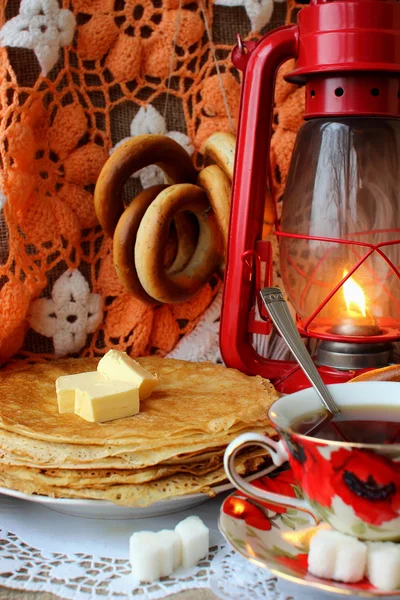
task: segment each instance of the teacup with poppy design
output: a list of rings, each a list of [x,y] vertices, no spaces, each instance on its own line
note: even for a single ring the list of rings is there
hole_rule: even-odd
[[[269,411],[269,418],[281,437],[279,442],[261,434],[244,433],[230,443],[225,452],[224,463],[228,477],[234,486],[242,492],[261,501],[302,509],[312,513],[339,531],[367,540],[400,540],[400,444],[374,444],[324,440],[294,432],[291,426],[302,417],[321,410],[320,400],[313,389],[309,388],[281,398],[274,402]],[[288,460],[303,497],[295,498],[270,492],[256,487],[239,476],[234,467],[234,458],[240,449],[258,444],[268,450],[275,465],[279,466]],[[378,404],[382,412],[382,420],[385,420],[385,410],[392,413],[398,407],[400,429],[400,384],[396,382],[372,382],[337,384],[327,386],[341,411],[345,412],[346,407],[375,408]]]

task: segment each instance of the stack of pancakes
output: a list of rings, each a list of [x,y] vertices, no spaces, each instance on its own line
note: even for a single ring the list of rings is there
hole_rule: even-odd
[[[147,506],[156,501],[191,493],[204,492],[213,496],[213,486],[227,480],[222,463],[224,450],[229,442],[242,432],[274,432],[267,418],[267,410],[277,396],[272,384],[260,377],[249,377],[235,370],[208,363],[195,363],[155,357],[137,359],[150,372],[158,375],[159,383],[151,397],[141,402],[140,413],[131,417],[103,423],[90,423],[73,414],[59,414],[54,383],[59,376],[95,370],[99,359],[70,359],[9,368],[0,372],[0,486],[26,492],[66,498],[87,498],[105,500],[127,506]],[[249,448],[238,456],[237,468],[240,474],[247,474],[265,466],[267,458],[262,448]]]

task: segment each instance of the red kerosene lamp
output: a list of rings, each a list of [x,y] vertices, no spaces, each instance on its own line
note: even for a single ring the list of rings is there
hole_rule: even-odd
[[[260,374],[271,379],[280,391],[289,392],[309,385],[296,363],[288,361],[274,361],[261,356],[254,347],[253,334],[269,334],[272,325],[258,300],[260,288],[271,284],[271,243],[261,239],[265,199],[267,193],[272,112],[276,71],[282,62],[295,57],[296,67],[286,80],[305,85],[306,102],[305,121],[298,134],[284,195],[282,215],[274,230],[279,240],[281,273],[287,295],[297,313],[297,324],[301,335],[319,340],[315,359],[325,382],[347,381],[356,370],[387,365],[391,359],[391,345],[400,335],[400,3],[384,0],[313,0],[298,13],[298,24],[280,28],[266,35],[258,42],[240,42],[233,52],[233,63],[244,72],[231,209],[231,217],[220,334],[221,353],[226,364],[249,374]]]

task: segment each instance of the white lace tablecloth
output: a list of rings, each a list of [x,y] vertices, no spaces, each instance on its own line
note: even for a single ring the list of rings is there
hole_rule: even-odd
[[[88,519],[63,515],[36,504],[0,495],[0,585],[13,589],[51,592],[62,598],[77,600],[116,598],[123,600],[136,598],[149,599],[163,598],[179,591],[197,588],[210,588],[218,597],[231,600],[285,600],[288,595],[278,593],[275,580],[267,571],[251,565],[227,546],[218,530],[217,524],[222,495],[188,511],[156,518],[135,520],[110,520]],[[198,514],[210,529],[211,548],[208,557],[193,569],[176,571],[173,576],[151,584],[140,585],[131,575],[128,557],[129,537],[136,530],[156,530],[173,527],[189,514]]]

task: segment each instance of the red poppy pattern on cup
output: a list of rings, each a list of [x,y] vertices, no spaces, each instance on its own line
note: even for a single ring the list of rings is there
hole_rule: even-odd
[[[280,515],[284,515],[289,511],[285,506],[252,499],[238,492],[236,495],[229,496],[225,501],[223,505],[223,512],[228,515],[237,519],[242,520],[248,525],[264,531],[270,530]],[[281,472],[276,476],[262,477],[252,482],[252,485],[260,489],[292,497],[296,495],[295,490],[299,493],[292,472],[288,470]],[[291,517],[287,516],[286,519],[291,520]]]
[[[289,455],[289,461],[295,477],[307,498],[325,508],[331,508],[334,497],[338,496],[345,504],[353,509],[356,516],[369,525],[379,526],[400,516],[400,463],[372,451],[345,447],[332,448],[328,441],[326,444],[310,439],[282,433],[284,442]],[[330,452],[321,453],[320,448],[329,448]]]

